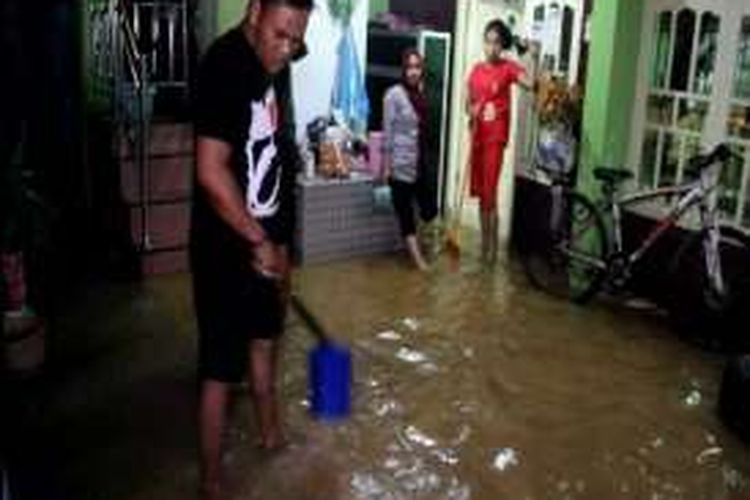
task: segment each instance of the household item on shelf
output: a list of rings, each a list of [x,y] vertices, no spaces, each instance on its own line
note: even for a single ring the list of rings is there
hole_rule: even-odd
[[[564,79],[546,74],[539,79],[535,105],[540,124],[557,123],[562,123],[572,126],[577,117],[580,113],[581,103],[581,93],[579,87],[575,85],[568,85]]]
[[[318,152],[318,174],[324,177],[348,177],[353,170],[364,170],[362,154],[365,150],[364,144],[347,126],[338,124],[343,122],[335,120],[333,125],[329,125],[322,136]]]
[[[312,157],[301,151],[306,179],[317,175],[327,178],[346,178],[354,171],[369,174],[368,161],[368,143],[365,137],[353,133],[346,125],[341,114],[335,109],[330,117],[318,117],[307,125],[307,137],[302,141],[302,145],[307,144]]]
[[[307,139],[306,138],[298,145],[300,158],[302,165],[303,173],[304,177],[309,179],[315,177],[315,156]]]
[[[355,152],[350,155],[351,165],[351,172],[356,173],[369,175],[368,166],[368,162],[366,156]]]
[[[575,140],[571,133],[565,125],[560,123],[556,124],[544,124],[540,129],[537,144],[536,158],[537,166],[547,171],[562,174],[566,174],[570,173],[574,165],[576,145]]]
[[[328,126],[325,131],[324,141],[329,141],[334,143],[343,148],[348,146],[348,143],[351,139],[351,133],[348,128],[342,125],[333,124]]]
[[[307,124],[306,130],[309,143],[312,148],[317,148],[319,145],[326,130],[329,125],[330,119],[322,116],[316,118]]]
[[[317,172],[321,177],[334,178],[348,177],[351,171],[351,159],[348,153],[344,152],[340,144],[334,141],[326,140],[319,146],[319,151],[317,167]]]

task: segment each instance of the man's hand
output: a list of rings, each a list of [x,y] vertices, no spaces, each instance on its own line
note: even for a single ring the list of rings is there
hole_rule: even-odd
[[[288,304],[291,294],[291,280],[292,264],[288,246],[278,245],[276,249],[282,270],[280,279],[278,283],[279,284],[282,300],[285,306]]]
[[[288,278],[290,276],[292,268],[292,264],[289,252],[288,247],[283,245],[274,245],[275,250],[277,254],[277,258],[281,272],[282,278]]]
[[[273,279],[281,279],[284,273],[288,271],[288,259],[285,259],[284,256],[277,246],[272,243],[267,239],[263,240],[253,248],[253,255],[252,266],[258,273],[265,277]]]

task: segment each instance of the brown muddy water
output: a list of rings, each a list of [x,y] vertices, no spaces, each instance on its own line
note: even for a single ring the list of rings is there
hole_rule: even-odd
[[[380,257],[304,268],[297,273],[296,290],[334,333],[352,346],[355,374],[353,415],[337,426],[313,421],[308,414],[306,356],[314,341],[299,320],[291,315],[285,338],[281,383],[290,447],[274,455],[262,455],[253,447],[255,433],[250,405],[240,388],[233,408],[224,462],[230,499],[729,499],[750,498],[750,450],[724,429],[714,413],[723,358],[684,343],[673,334],[660,314],[599,303],[583,308],[558,301],[529,288],[513,264],[502,263],[493,271],[481,269],[470,255],[452,272],[442,261],[429,276],[411,272],[397,257]],[[134,286],[107,285],[70,299],[74,304],[55,325],[56,366],[44,386],[25,396],[16,447],[27,445],[23,461],[60,493],[46,498],[97,499],[195,499],[197,472],[195,445],[195,337],[188,276],[168,276]]]

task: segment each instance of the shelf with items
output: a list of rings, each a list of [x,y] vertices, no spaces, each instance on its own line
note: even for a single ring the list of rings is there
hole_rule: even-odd
[[[375,197],[378,182],[370,173],[352,172],[348,177],[332,179],[317,177],[307,178],[301,175],[297,183],[297,232],[295,240],[299,258],[303,264],[339,260],[359,256],[393,252],[400,247],[400,238],[395,216],[391,209],[383,210],[377,203]]]

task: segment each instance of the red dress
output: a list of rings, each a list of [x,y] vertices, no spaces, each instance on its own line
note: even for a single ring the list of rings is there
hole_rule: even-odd
[[[471,183],[470,188],[471,196],[478,197],[482,211],[494,210],[496,206],[498,181],[503,160],[503,153],[508,140],[510,124],[511,85],[518,81],[524,73],[523,68],[513,61],[502,59],[495,63],[483,62],[474,66],[470,75],[468,84],[470,104],[480,108],[472,127],[471,170]]]

